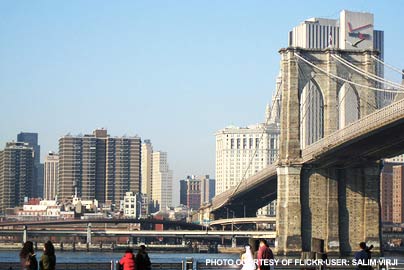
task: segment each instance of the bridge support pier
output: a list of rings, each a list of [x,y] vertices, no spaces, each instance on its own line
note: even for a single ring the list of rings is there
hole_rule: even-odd
[[[374,252],[380,252],[380,216],[379,198],[380,186],[380,173],[381,169],[378,163],[367,163],[345,168],[332,167],[326,168],[303,168],[301,176],[302,240],[302,251],[309,251],[333,253],[338,253],[342,255],[350,255],[359,248],[359,242],[365,242],[369,245],[374,245]]]
[[[301,214],[300,191],[300,182],[301,166],[299,165],[292,166],[280,167],[278,169],[278,189],[277,212],[277,219],[276,223],[277,235],[277,253],[279,254],[286,255],[300,253],[302,249],[301,228]]]
[[[86,241],[87,239],[86,243],[88,244],[91,244],[92,241],[91,236],[91,223],[88,223],[87,226],[87,237]]]
[[[336,170],[333,168],[320,169],[304,168],[301,175],[301,193],[302,215],[302,251],[310,252],[308,251],[339,253],[339,221],[338,198],[338,182],[336,178]]]
[[[344,169],[340,171],[339,186],[338,193],[339,191],[340,235],[340,251],[342,255],[349,254],[358,249],[359,242],[367,242],[368,245],[374,245],[373,252],[380,252],[380,204],[379,200],[380,192],[380,174],[381,168],[377,162],[370,164],[365,164],[357,167]]]

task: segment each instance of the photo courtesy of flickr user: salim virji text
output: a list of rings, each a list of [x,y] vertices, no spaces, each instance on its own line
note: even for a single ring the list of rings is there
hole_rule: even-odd
[[[287,259],[283,259],[260,259],[262,260],[255,259],[255,263],[260,265],[287,266],[351,266],[356,266],[360,265],[365,266],[365,265],[372,266],[382,265],[387,266],[398,266],[398,259],[387,259],[379,258],[381,259],[358,260],[350,260],[343,258],[319,259]],[[240,259],[211,259],[207,258],[204,263],[208,266],[233,266],[237,265],[239,266],[243,265],[243,261]]]

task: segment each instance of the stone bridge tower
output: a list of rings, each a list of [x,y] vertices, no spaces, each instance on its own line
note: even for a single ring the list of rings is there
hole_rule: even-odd
[[[303,251],[318,251],[319,247],[329,253],[349,254],[358,249],[359,242],[365,241],[374,245],[376,250],[380,249],[379,229],[380,218],[379,191],[380,169],[379,162],[375,160],[359,160],[355,163],[347,164],[340,160],[335,162],[306,165],[302,163],[302,150],[314,143],[377,109],[377,96],[375,91],[346,83],[324,73],[324,71],[361,85],[375,86],[372,81],[342,65],[333,56],[339,56],[363,70],[374,74],[376,69],[371,56],[378,55],[376,51],[366,50],[310,49],[289,48],[280,50],[282,83],[281,88],[282,101],[281,112],[281,130],[278,174],[277,217],[277,254],[291,254]],[[301,60],[297,56],[302,57],[323,70],[322,71]]]

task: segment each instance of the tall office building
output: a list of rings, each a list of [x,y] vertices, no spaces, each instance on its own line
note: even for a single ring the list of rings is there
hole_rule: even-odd
[[[275,95],[272,101],[273,109],[268,105],[266,109],[266,121],[263,123],[246,127],[230,127],[220,130],[216,133],[216,168],[215,191],[216,195],[236,186],[242,181],[255,174],[274,162],[277,158],[278,154],[280,129],[279,119],[280,115],[280,97]],[[264,215],[275,214],[269,209],[275,209],[276,201],[273,201],[265,207],[261,208],[257,211],[257,215]],[[278,90],[280,83],[279,77],[276,82],[276,87]]]
[[[180,180],[180,204],[185,205],[190,209],[196,210],[200,208],[201,202],[201,180],[195,176],[193,175],[191,176],[187,176],[187,178],[183,180]]]
[[[183,179],[181,180],[180,181],[180,205],[185,205],[183,206],[187,205],[187,182]]]
[[[44,195],[44,199],[49,200],[54,200],[56,196],[57,192],[58,178],[59,154],[53,152],[49,152],[47,156],[45,157],[44,168],[44,189],[43,193]]]
[[[391,163],[385,162],[381,175],[380,195],[381,209],[381,214],[382,222],[389,223],[404,223],[404,205],[403,207],[404,199],[404,164],[400,163]]]
[[[4,150],[0,151],[0,212],[4,214],[6,208],[10,208],[22,205],[25,198],[33,197],[34,190],[33,187],[34,149],[27,143],[21,142],[8,142]]]
[[[144,194],[151,195],[152,185],[152,158],[153,148],[150,140],[145,140],[142,144],[141,155],[141,193]]]
[[[374,49],[379,50],[382,58],[384,54],[384,32],[379,30],[374,30],[374,16],[370,13],[341,10],[339,20],[335,19],[315,18],[309,18],[292,29],[289,33],[289,46],[305,48],[322,49],[329,47],[343,49]],[[355,43],[361,39],[365,39],[356,45]]]
[[[206,176],[200,178],[201,182],[201,205],[206,203],[210,202],[215,195],[215,179],[212,179],[208,176],[210,175],[204,175]]]
[[[32,196],[35,197],[43,197],[43,186],[44,184],[43,165],[40,161],[40,146],[38,143],[38,133],[24,132],[20,132],[17,136],[17,141],[19,142],[23,142],[28,143],[29,146],[33,148],[34,152],[33,183],[33,192]]]
[[[218,131],[216,135],[216,194],[219,194],[235,186],[244,179],[258,172],[266,167],[277,159],[279,141],[280,127],[279,123],[275,117],[278,113],[275,108],[272,112],[269,106],[267,106],[266,121],[267,122],[246,127],[240,127],[230,126]]]
[[[152,188],[151,199],[154,204],[154,210],[161,210],[166,208],[172,206],[172,186],[173,172],[169,168],[167,160],[167,153],[165,152],[158,151],[152,153]]]
[[[100,202],[111,202],[119,205],[126,192],[130,191],[136,193],[140,191],[140,149],[141,141],[139,137],[110,137],[105,129],[99,129],[94,131],[92,135],[76,136],[66,135],[59,140],[59,172],[58,199],[63,200],[69,200],[75,194],[85,200],[91,200],[96,199]]]

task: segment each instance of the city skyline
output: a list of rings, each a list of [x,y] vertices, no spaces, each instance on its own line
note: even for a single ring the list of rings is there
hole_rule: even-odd
[[[218,3],[199,4],[135,3],[112,4],[64,3],[56,4],[44,1],[38,4],[1,3],[2,22],[0,29],[6,42],[0,45],[0,54],[3,60],[0,67],[2,73],[0,111],[5,116],[0,119],[0,143],[1,149],[21,131],[38,132],[42,151],[41,162],[48,151],[57,151],[58,139],[68,133],[85,134],[98,127],[105,127],[113,134],[137,134],[143,139],[150,139],[157,150],[168,152],[171,167],[174,172],[174,185],[185,175],[194,174],[200,175],[209,174],[214,175],[215,143],[214,132],[231,124],[242,126],[262,121],[265,105],[270,101],[279,67],[278,49],[287,46],[287,33],[297,24],[310,17],[337,18],[341,9],[371,12],[375,14],[375,27],[385,31],[385,61],[395,66],[402,66],[404,59],[402,55],[393,55],[403,46],[402,31],[395,19],[403,8],[398,0],[387,4],[344,1],[336,3],[309,2],[288,4],[288,16],[282,16],[276,12],[284,6],[258,1],[246,3],[225,1]],[[189,158],[189,153],[197,153],[196,158]]]

